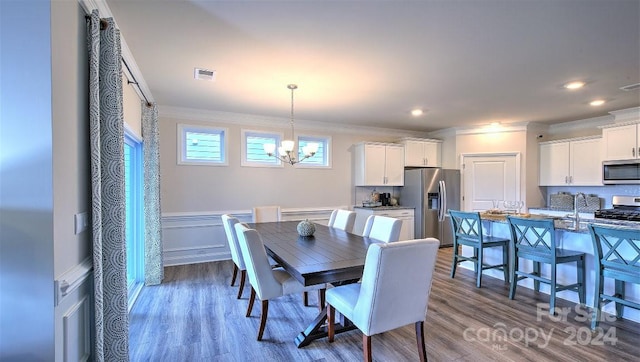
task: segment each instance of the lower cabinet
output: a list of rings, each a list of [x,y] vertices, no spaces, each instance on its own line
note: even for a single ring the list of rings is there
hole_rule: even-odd
[[[402,220],[402,225],[399,240],[410,240],[414,239],[414,209],[410,208],[369,208],[355,207],[354,210],[356,213],[356,218],[353,231],[354,234],[362,235],[367,218],[371,215],[385,216],[395,218]]]

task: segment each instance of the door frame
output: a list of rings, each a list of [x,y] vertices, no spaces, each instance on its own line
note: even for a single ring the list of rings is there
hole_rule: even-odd
[[[494,157],[515,156],[515,163],[516,173],[515,177],[516,189],[516,198],[525,202],[526,206],[526,199],[520,198],[522,197],[521,172],[521,152],[496,152],[498,153],[489,152],[487,153],[460,153],[460,161],[459,168],[461,172],[461,204],[463,210],[466,210],[466,201],[467,203],[465,188],[465,181],[466,173],[464,165],[465,165],[465,157],[469,158],[474,157]],[[526,198],[526,192],[524,197]]]

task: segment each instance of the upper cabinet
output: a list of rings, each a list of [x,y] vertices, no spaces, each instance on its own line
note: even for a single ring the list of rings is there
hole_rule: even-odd
[[[602,138],[594,138],[578,139],[562,141],[540,143],[539,150],[539,186],[564,186],[568,185],[579,186],[596,186],[603,185],[602,180],[602,153],[601,148]]]
[[[404,146],[400,144],[366,142],[354,145],[355,179],[355,186],[404,186]]]
[[[404,154],[405,166],[410,167],[441,167],[441,141],[432,139],[405,138],[400,141],[404,146]]]
[[[609,127],[603,129],[604,156],[604,160],[621,160],[636,159],[640,158],[640,124],[627,124],[629,125]]]

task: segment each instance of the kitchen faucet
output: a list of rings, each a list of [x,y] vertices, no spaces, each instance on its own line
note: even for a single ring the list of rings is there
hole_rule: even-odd
[[[574,218],[574,230],[579,230],[579,226],[580,220],[578,209],[578,199],[581,195],[583,200],[584,206],[587,206],[586,195],[581,192],[577,192],[574,198],[574,207],[573,214],[567,215]]]

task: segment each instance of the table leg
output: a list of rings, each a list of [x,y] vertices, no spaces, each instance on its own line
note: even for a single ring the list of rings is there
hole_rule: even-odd
[[[324,306],[322,310],[319,314],[307,328],[296,337],[295,343],[298,348],[304,347],[310,344],[313,340],[326,337],[328,336],[328,328],[326,324],[327,316],[327,306]],[[346,318],[340,318],[341,324],[336,323],[335,330],[336,334],[356,329],[355,325]]]

